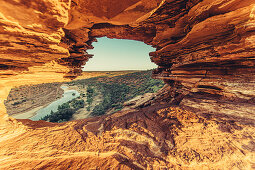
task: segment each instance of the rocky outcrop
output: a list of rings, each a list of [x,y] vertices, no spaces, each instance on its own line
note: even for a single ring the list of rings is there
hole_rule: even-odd
[[[144,95],[140,95],[126,102],[125,101],[123,105],[129,109],[132,109],[145,107],[151,104],[151,101],[155,98],[155,94],[153,93],[145,93]]]
[[[76,167],[82,167],[85,161],[91,168],[101,167],[106,169],[111,164],[118,168],[142,169],[146,168],[156,169],[156,166],[171,168],[195,169],[204,167],[209,168],[248,169],[254,168],[254,116],[255,96],[254,92],[255,68],[255,7],[254,0],[128,0],[124,1],[74,0],[25,0],[18,1],[12,0],[2,0],[0,8],[0,102],[0,130],[1,160],[1,168],[25,167],[30,168],[43,168],[55,166],[59,168]],[[177,104],[189,112],[181,112],[182,118],[170,115],[161,117],[158,112],[152,117],[141,112],[129,113],[117,120],[113,116],[92,119],[62,124],[50,124],[43,122],[19,121],[7,116],[3,103],[12,87],[21,85],[60,81],[75,77],[81,74],[81,68],[92,56],[85,51],[92,48],[92,44],[97,38],[104,36],[111,38],[139,40],[156,47],[156,51],[150,53],[152,61],[159,66],[154,72],[154,78],[162,79],[168,84],[167,91],[162,92],[162,100],[167,101],[171,104]],[[141,123],[140,117],[145,117],[147,123]],[[196,112],[193,116],[188,116],[190,111]],[[61,134],[66,136],[62,138]]]
[[[135,112],[121,112],[111,115],[58,124],[50,123],[42,121],[36,122],[29,120],[21,120],[11,122],[17,126],[10,126],[15,133],[9,130],[4,133],[5,138],[1,138],[0,160],[1,159],[0,169],[163,169],[231,169],[234,167],[241,169],[251,169],[255,167],[252,161],[254,154],[254,127],[244,126],[233,122],[223,121],[217,121],[213,119],[200,117],[193,113],[185,111],[177,107],[167,107],[167,105],[148,107]]]
[[[221,113],[228,114],[232,116],[236,116],[250,118],[254,118],[255,105],[254,100],[255,95],[254,90],[255,79],[254,75],[254,53],[255,44],[254,29],[254,4],[250,1],[233,1],[226,3],[223,1],[214,1],[208,4],[209,1],[204,1],[194,7],[176,23],[175,27],[169,28],[156,36],[154,40],[161,43],[163,39],[169,39],[173,42],[163,45],[161,49],[151,53],[153,61],[162,66],[155,73],[155,77],[161,78],[167,81],[179,81],[184,86],[184,90],[187,94],[181,104],[187,108],[188,107],[197,112],[208,112],[216,114]],[[174,40],[176,36],[182,37]],[[172,65],[170,67],[164,65]]]

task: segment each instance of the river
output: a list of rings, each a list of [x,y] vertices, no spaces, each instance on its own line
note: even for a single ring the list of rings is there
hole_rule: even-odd
[[[58,108],[58,106],[63,104],[69,101],[71,101],[71,100],[80,96],[80,93],[78,91],[74,90],[68,90],[68,88],[69,87],[61,85],[63,86],[60,87],[64,90],[64,93],[62,97],[62,98],[59,99],[53,102],[47,106],[41,109],[36,112],[36,116],[35,114],[34,116],[29,118],[30,119],[34,121],[35,121],[39,120],[47,115],[48,115],[52,112],[50,111],[56,112]]]

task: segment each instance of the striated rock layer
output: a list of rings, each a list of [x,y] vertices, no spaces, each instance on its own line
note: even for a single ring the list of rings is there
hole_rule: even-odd
[[[219,121],[202,118],[193,113],[185,111],[177,107],[169,107],[161,105],[150,107],[134,112],[121,112],[108,116],[98,117],[58,124],[50,123],[42,121],[36,122],[28,120],[11,121],[10,125],[13,131],[4,132],[5,138],[1,138],[1,145],[0,156],[1,162],[0,169],[223,169],[230,169],[234,168],[243,169],[250,169],[255,168],[254,159],[255,143],[253,139],[255,138],[255,128],[250,126],[244,126],[233,122]]]
[[[228,169],[254,169],[254,157],[255,69],[255,5],[254,0],[128,0],[124,1],[108,0],[1,0],[0,12],[0,147],[1,170],[15,168],[19,169],[46,168],[52,169],[81,168],[86,169],[90,168],[157,169],[167,168],[196,169],[200,168],[217,169],[224,167]],[[4,103],[12,87],[17,86],[59,81],[67,81],[67,78],[75,78],[81,74],[81,68],[92,56],[85,51],[92,48],[92,44],[97,38],[105,36],[112,38],[137,40],[156,47],[156,51],[150,53],[152,61],[159,66],[154,72],[153,78],[163,79],[168,85],[162,90],[154,104],[158,106],[161,101],[173,105],[178,105],[185,110],[180,110],[172,108],[161,111],[153,106],[151,111],[149,108],[135,112],[125,112],[104,117],[59,124],[53,124],[40,121],[34,122],[26,120],[20,121],[7,116]]]

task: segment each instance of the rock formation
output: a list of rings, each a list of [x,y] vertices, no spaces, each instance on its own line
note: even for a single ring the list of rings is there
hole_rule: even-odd
[[[255,5],[254,0],[130,0],[122,1],[108,0],[1,0],[0,13],[0,106],[0,151],[1,169],[8,169],[12,168],[23,169],[42,168],[46,169],[87,168],[100,168],[161,169],[166,168],[197,169],[201,168],[216,169],[224,167],[228,169],[255,169],[254,156],[255,137],[254,130],[255,96]],[[11,88],[15,86],[36,84],[44,82],[64,81],[68,78],[75,78],[81,74],[81,68],[92,56],[85,51],[92,48],[92,43],[99,37],[104,36],[111,38],[139,40],[156,47],[156,51],[150,53],[152,61],[159,65],[152,77],[162,79],[169,85],[157,97],[172,105],[178,105],[183,109],[176,109],[171,107],[147,109],[134,112],[125,112],[107,116],[60,124],[16,120],[7,116],[5,108],[3,104]]]

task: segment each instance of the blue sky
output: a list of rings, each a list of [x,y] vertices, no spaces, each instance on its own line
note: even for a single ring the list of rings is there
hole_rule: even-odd
[[[93,42],[94,49],[86,51],[90,54],[94,54],[94,57],[89,60],[84,67],[83,71],[107,71],[128,70],[145,70],[149,69],[156,68],[156,65],[150,61],[149,52],[155,51],[154,48],[141,42],[132,40],[128,40],[110,39],[105,37],[101,38],[97,38],[98,42]]]

